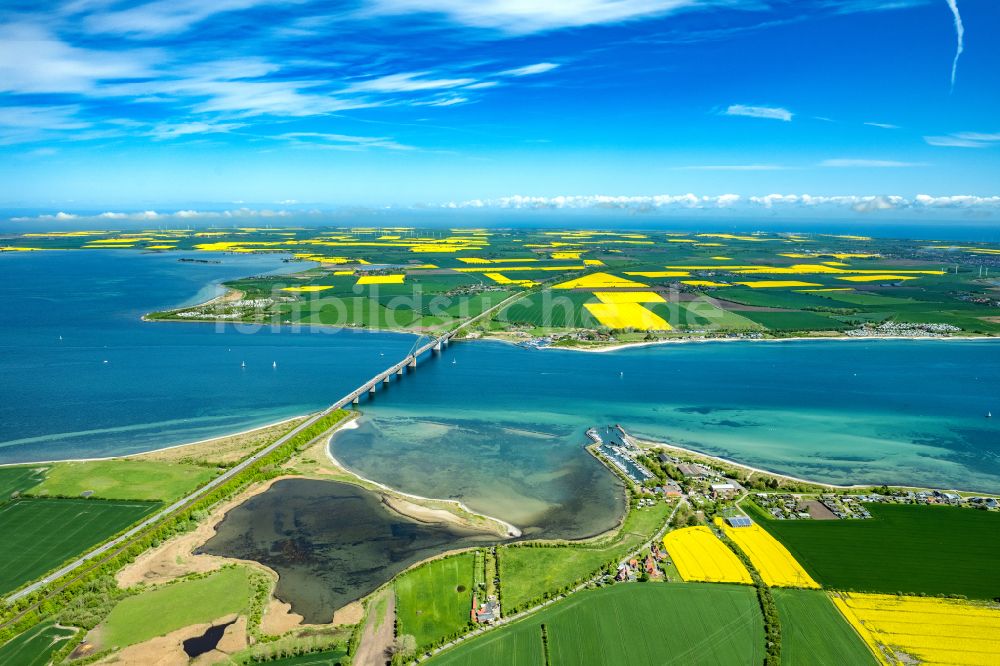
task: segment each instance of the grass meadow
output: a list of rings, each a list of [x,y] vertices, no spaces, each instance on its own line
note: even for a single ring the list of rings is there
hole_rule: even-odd
[[[538,547],[520,546],[506,546],[497,549],[501,584],[501,600],[505,613],[539,598],[546,592],[555,592],[593,573],[607,563],[620,557],[650,538],[664,523],[673,508],[661,502],[649,507],[630,511],[617,537],[589,544]]]
[[[69,499],[23,498],[0,506],[0,586],[0,593],[9,592],[57,567],[68,560],[84,552],[153,512],[161,504],[152,502],[117,501]]]
[[[139,643],[193,624],[209,622],[229,614],[243,612],[248,607],[251,591],[247,570],[242,567],[229,567],[208,576],[159,586],[124,599],[118,603],[97,630],[102,648],[123,647]]]
[[[474,582],[474,553],[470,552],[435,560],[401,575],[395,582],[398,635],[409,634],[414,636],[418,646],[424,646],[459,631],[469,623]]]
[[[52,466],[45,475],[45,480],[31,491],[33,495],[43,495],[75,497],[86,491],[92,491],[94,497],[125,500],[158,500],[167,501],[179,498],[217,475],[215,470],[197,465],[124,459],[114,460],[58,463]]]

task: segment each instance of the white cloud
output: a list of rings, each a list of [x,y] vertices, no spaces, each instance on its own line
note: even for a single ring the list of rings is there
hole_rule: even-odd
[[[445,204],[446,208],[490,208],[513,209],[581,209],[594,208],[648,210],[663,208],[686,208],[690,209],[731,207],[741,199],[737,194],[726,194],[718,196],[698,196],[692,193],[677,195],[626,196],[592,195],[578,195],[547,197],[540,197],[517,195],[492,199],[476,199]]]
[[[466,103],[470,101],[469,98],[458,96],[453,96],[449,97],[439,98],[426,101],[413,102],[413,106],[426,106],[445,107],[458,105]]]
[[[75,105],[67,105],[43,107],[15,106],[0,106],[0,145],[9,145],[36,141],[57,136],[71,131],[76,132],[92,127],[91,123],[81,120],[76,116],[81,109]]]
[[[985,207],[1000,208],[1000,196],[991,196],[987,197],[968,195],[934,196],[924,194],[920,194],[915,197],[914,203],[920,206],[931,208],[976,208]]]
[[[840,159],[827,159],[818,164],[822,167],[845,168],[900,168],[926,166],[922,163],[907,162],[890,160],[860,159],[842,158]]]
[[[149,64],[156,56],[156,51],[134,50],[127,53],[109,52],[79,48],[64,43],[45,28],[37,25],[21,24],[0,25],[0,91],[25,94],[38,93],[88,93],[93,91],[101,81],[141,78],[149,75]]]
[[[61,212],[54,214],[46,214],[29,217],[20,217],[10,218],[15,222],[38,221],[53,220],[58,221],[81,220],[127,220],[146,221],[170,219],[184,220],[197,219],[215,220],[224,219],[290,217],[292,213],[286,210],[256,209],[241,208],[229,210],[215,211],[182,210],[166,213],[162,213],[152,210],[128,212],[108,211],[94,215],[83,215]]]
[[[376,148],[405,151],[414,150],[413,146],[401,144],[390,138],[384,137],[372,137],[348,135],[331,133],[307,132],[289,132],[272,138],[288,140],[296,144],[328,149],[354,151]]]
[[[962,132],[941,136],[923,136],[926,143],[933,146],[948,147],[979,148],[991,147],[1000,142],[1000,133]]]
[[[863,124],[865,125],[883,129],[899,129],[899,126],[893,124],[876,122],[864,122]]]
[[[161,140],[176,138],[187,135],[198,134],[226,133],[246,126],[246,123],[217,123],[197,121],[182,123],[164,123],[154,126],[150,134],[154,139]]]
[[[661,15],[706,3],[702,0],[562,0],[547,2],[528,0],[368,0],[368,12],[375,14],[400,14],[423,13],[443,15],[453,21],[467,26],[493,29],[515,34],[525,34],[562,28],[622,22],[634,19]]]
[[[495,81],[483,81],[481,82],[473,83],[463,87],[463,89],[475,90],[482,89],[486,89],[494,87],[501,85]]]
[[[794,114],[786,109],[779,107],[751,106],[739,104],[728,106],[724,113],[725,115],[734,116],[743,116],[748,117],[779,120],[787,122],[792,120]]]
[[[156,0],[117,11],[104,11],[87,15],[83,22],[85,26],[90,32],[123,35],[134,38],[145,39],[184,32],[204,20],[216,14],[242,10],[269,4],[294,4],[293,0],[278,1],[274,0]],[[86,9],[87,3],[77,3],[77,7]]]
[[[952,64],[951,75],[951,88],[954,89],[956,79],[958,62],[964,48],[964,28],[962,20],[957,4],[957,0],[946,0],[950,10],[953,14],[956,34],[956,50]]]
[[[461,87],[476,83],[476,79],[470,78],[423,78],[430,72],[413,72],[407,73],[394,74],[358,82],[350,85],[346,91],[351,92],[367,92],[382,93],[411,92],[447,89]]]
[[[509,76],[520,77],[541,74],[558,68],[561,65],[554,63],[542,62],[534,64],[512,69],[501,71],[498,75],[505,76]]]
[[[514,209],[518,210],[573,209],[619,209],[639,212],[647,211],[735,209],[751,211],[757,209],[776,210],[841,209],[859,213],[870,213],[884,211],[905,211],[937,209],[965,209],[991,213],[1000,211],[1000,196],[955,195],[936,197],[921,194],[911,199],[897,195],[823,195],[775,193],[745,197],[737,194],[710,196],[689,193],[676,195],[629,196],[585,195],[544,197],[517,195],[492,199],[477,199],[445,203],[442,207],[452,209]]]

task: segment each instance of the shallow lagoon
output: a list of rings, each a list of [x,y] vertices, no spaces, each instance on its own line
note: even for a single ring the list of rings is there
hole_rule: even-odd
[[[342,482],[299,479],[277,481],[266,491],[230,511],[219,526],[216,534],[199,551],[212,554],[261,562],[279,573],[275,596],[292,605],[292,611],[303,615],[306,623],[328,623],[335,610],[369,593],[410,565],[451,549],[496,542],[495,536],[472,533],[449,526],[420,523],[397,514],[383,505],[378,494]]]

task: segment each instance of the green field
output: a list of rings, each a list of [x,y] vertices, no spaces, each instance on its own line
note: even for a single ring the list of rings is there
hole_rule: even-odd
[[[467,664],[513,664],[519,666],[539,666],[544,663],[540,625],[545,624],[552,666],[600,665],[605,666],[630,666],[638,664],[760,664],[763,658],[763,629],[761,616],[754,591],[748,587],[706,584],[636,583],[580,592],[518,622],[469,640],[431,660],[433,666],[455,666]]]
[[[810,312],[753,311],[740,312],[745,317],[760,324],[773,331],[799,331],[822,330],[842,330],[848,328],[844,323],[833,318]]]
[[[8,500],[14,492],[22,493],[34,487],[44,479],[46,466],[19,466],[17,467],[0,467],[0,502]]]
[[[108,617],[97,629],[102,648],[123,647],[139,643],[193,624],[209,622],[229,614],[242,612],[247,608],[251,591],[246,569],[242,567],[230,567],[205,577],[163,585],[124,599],[114,607]]]
[[[474,553],[470,552],[435,560],[401,575],[395,582],[398,635],[409,634],[414,636],[419,647],[429,645],[440,639],[458,632],[470,623],[471,602],[474,589]]]
[[[74,637],[78,630],[74,628],[61,627],[52,622],[45,622],[34,626],[0,646],[0,664],[7,666],[47,666],[52,655],[64,645],[66,641]]]
[[[127,500],[158,500],[167,501],[179,498],[217,475],[215,470],[195,465],[122,459],[101,461],[59,463],[52,466],[45,474],[45,480],[31,491],[33,495],[43,495],[75,497],[86,491],[92,491],[94,497]]]
[[[542,597],[545,592],[556,592],[594,573],[604,565],[621,557],[651,537],[664,523],[673,507],[659,502],[653,506],[631,511],[618,535],[614,538],[601,541],[591,545],[575,545],[544,547],[506,546],[497,549],[501,584],[501,603],[505,614]]]
[[[836,608],[823,591],[772,588],[772,593],[778,609],[782,636],[781,649],[782,663],[791,666],[826,666],[832,664],[850,664],[854,666],[876,666],[878,662],[864,642]]]
[[[9,592],[55,568],[128,527],[159,508],[160,503],[72,499],[22,498],[0,506],[0,571],[0,593]]]
[[[771,520],[749,502],[748,507],[756,516],[759,523],[781,541],[814,578],[824,586],[837,589],[888,593],[939,594],[955,594],[982,599],[1000,598],[1000,514],[956,507],[868,504],[873,520],[789,521]]]

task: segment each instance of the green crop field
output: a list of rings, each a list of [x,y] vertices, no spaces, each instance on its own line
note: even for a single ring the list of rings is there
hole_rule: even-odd
[[[850,664],[854,666],[876,666],[878,662],[864,642],[833,604],[825,592],[818,591],[773,588],[772,593],[778,609],[782,636],[781,649],[782,662],[790,666],[823,666],[831,664]]]
[[[592,574],[610,561],[616,560],[650,538],[664,523],[672,509],[670,505],[661,502],[650,507],[632,510],[617,537],[589,545],[575,545],[542,547],[512,546],[498,548],[501,600],[505,614],[541,597],[546,592],[555,592]]]
[[[833,318],[810,312],[753,311],[741,312],[744,317],[760,324],[773,331],[799,331],[822,330],[842,330],[849,327],[842,322]]]
[[[418,646],[425,646],[459,631],[469,623],[474,582],[474,553],[463,553],[458,555],[432,561],[400,576],[395,583],[398,635],[409,634],[414,636]]]
[[[503,308],[494,318],[500,321],[513,324],[528,324],[541,328],[597,327],[598,323],[582,305],[587,302],[598,302],[590,292],[561,292],[557,290],[546,290],[534,293]]]
[[[781,541],[814,578],[825,587],[847,590],[889,593],[938,594],[956,594],[982,599],[1000,598],[1000,514],[955,507],[904,505],[867,505],[873,517],[869,520],[791,521],[770,520],[752,504],[747,504],[759,523]]]
[[[102,648],[123,647],[139,643],[193,624],[210,622],[228,614],[243,612],[247,608],[251,591],[246,569],[242,567],[230,567],[205,577],[160,586],[124,599],[116,605],[97,631]]]
[[[167,501],[179,498],[214,477],[217,473],[211,469],[195,465],[122,459],[115,460],[59,463],[52,466],[45,474],[45,480],[31,491],[33,495],[43,495],[75,497],[86,491],[92,491],[94,497],[127,500],[158,500]]]
[[[56,626],[54,622],[45,622],[34,626],[0,646],[0,664],[7,666],[47,666],[53,653],[60,649],[65,642],[73,638],[78,630],[74,628]]]
[[[6,501],[16,492],[22,493],[39,484],[45,477],[46,466],[20,466],[16,467],[0,467],[0,502]]]
[[[754,591],[748,587],[705,584],[636,583],[580,592],[518,622],[469,640],[429,661],[435,666],[455,666],[467,664],[511,664],[531,666],[544,664],[540,625],[546,626],[551,666],[599,665],[604,666],[630,666],[636,664],[760,664],[763,658],[763,629],[761,616]]]
[[[150,514],[161,505],[158,503],[71,499],[26,498],[13,501],[0,507],[0,593],[9,592],[57,567],[73,557],[82,553]]]

